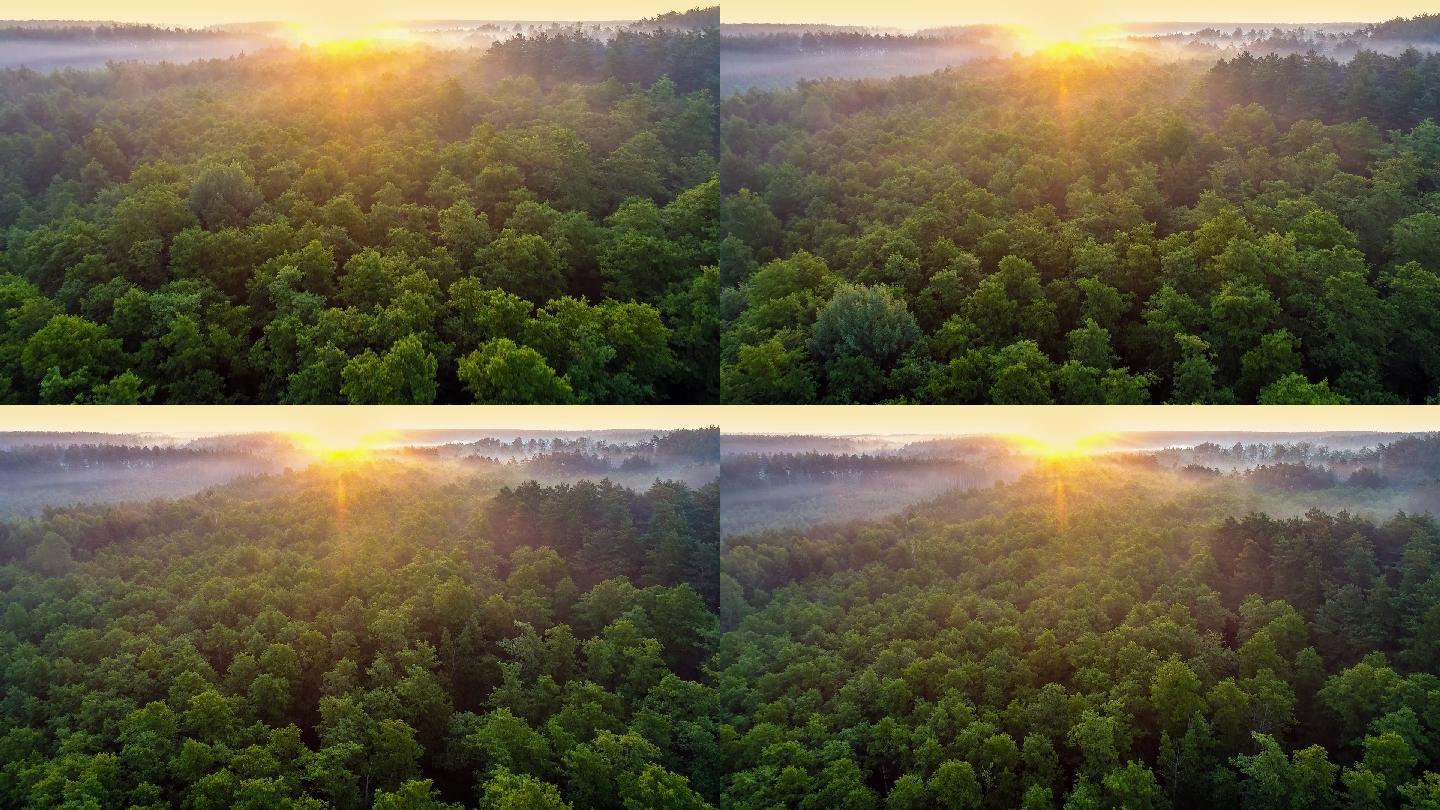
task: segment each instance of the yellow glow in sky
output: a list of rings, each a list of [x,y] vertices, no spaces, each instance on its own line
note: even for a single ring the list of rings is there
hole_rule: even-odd
[[[908,28],[985,23],[1017,24],[1045,30],[1081,31],[1090,26],[1108,23],[1172,21],[1229,23],[1262,22],[1375,22],[1399,16],[1410,16],[1435,11],[1434,3],[1421,0],[1385,0],[1363,4],[1348,0],[1215,0],[1202,4],[1172,0],[1110,0],[1105,3],[1056,2],[1052,0],[1012,0],[1006,3],[942,2],[935,0],[894,0],[884,3],[836,2],[832,0],[788,0],[782,4],[763,0],[726,0],[722,4],[723,22],[820,23]]]
[[[302,449],[317,459],[330,461],[351,460],[362,460],[370,456],[375,450],[396,439],[392,431],[374,431],[363,425],[351,423],[340,423],[332,426],[312,426],[309,431],[290,434],[293,441]]]
[[[348,20],[315,20],[311,21],[293,21],[286,23],[285,28],[287,34],[296,44],[321,47],[331,50],[345,50],[392,42],[403,42],[412,39],[407,29],[392,25]]]
[[[724,433],[778,433],[811,435],[924,437],[929,436],[995,435],[1017,437],[1048,455],[1104,450],[1106,443],[1124,434],[1150,432],[1440,432],[1440,408],[1428,406],[1008,406],[718,406],[722,414],[716,418]]]
[[[1440,431],[1440,408],[1422,406],[805,406],[72,406],[6,406],[0,431],[84,431],[194,435],[277,432],[314,437],[317,443],[340,448],[382,441],[390,431],[435,429],[492,430],[591,430],[624,429],[665,430],[719,425],[724,433],[778,433],[803,435],[920,437],[925,436],[995,435],[1028,437],[1038,444],[1058,448],[1084,448],[1124,433],[1179,431],[1317,432],[1332,431],[1411,432]]]
[[[610,0],[598,3],[581,0],[492,0],[480,3],[457,0],[312,0],[249,0],[245,2],[194,3],[175,0],[127,0],[122,4],[107,0],[8,0],[0,5],[0,19],[95,20],[193,25],[262,21],[299,21],[312,24],[360,25],[388,20],[415,20],[422,19],[560,21],[583,20],[634,20],[673,10],[685,10],[689,5],[669,4],[661,0]]]
[[[392,432],[404,430],[594,430],[627,429],[663,430],[710,427],[722,408],[679,406],[301,406],[37,406],[17,405],[0,408],[0,431],[92,431],[108,433],[152,433],[172,435],[203,435],[274,432],[313,438],[318,443],[333,446],[353,446],[367,441],[384,442]]]
[[[1073,459],[1109,449],[1108,443],[1115,437],[1111,434],[1087,434],[1077,431],[1068,430],[1062,425],[1056,429],[1050,430],[1038,429],[1030,433],[1012,435],[1008,437],[1017,444],[1022,452],[1052,460]]]

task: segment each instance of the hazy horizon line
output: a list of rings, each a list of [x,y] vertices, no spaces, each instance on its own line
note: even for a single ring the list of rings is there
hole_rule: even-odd
[[[284,25],[297,21],[289,19],[234,19],[201,23],[145,18],[123,19],[71,18],[7,18],[0,18],[0,23],[53,23],[99,25],[149,25],[192,28],[238,25]],[[364,23],[378,25],[425,22],[432,23],[450,22],[459,23],[580,23],[603,24],[634,23],[648,18],[612,18],[598,19],[564,18],[549,19],[434,17],[414,17],[410,18],[378,18]]]
[[[722,18],[721,26],[771,25],[777,26],[890,29],[918,32],[934,28],[1003,26],[1008,27],[1025,27],[1031,24],[1021,19],[982,19],[960,20],[841,22],[810,20],[745,19],[731,20]],[[1096,19],[1096,26],[1153,25],[1197,26],[1243,26],[1372,25],[1394,19],[1411,19],[1403,14],[1377,19],[1290,19],[1261,18],[1251,19],[1219,18],[1212,19],[1136,18]],[[297,20],[284,18],[221,18],[205,21],[193,19],[136,17],[106,18],[24,17],[0,17],[0,23],[48,23],[86,25],[150,25],[191,28],[239,25],[283,25]],[[364,23],[376,25],[414,23],[583,23],[600,25],[640,22],[648,17],[560,18],[534,17],[530,18],[431,16],[375,18]]]
[[[1298,19],[1294,20],[1260,19],[1245,20],[1237,19],[1188,20],[1168,18],[1135,18],[1095,20],[1095,26],[1145,25],[1208,26],[1258,26],[1353,25],[1360,26],[1373,25],[1395,19],[1412,19],[1403,15],[1395,15],[1379,19],[1369,20],[1347,19]],[[759,25],[786,26],[821,26],[839,28],[886,28],[915,32],[938,28],[999,26],[1026,27],[1032,24],[1021,20],[970,20],[966,21],[938,20],[922,23],[912,22],[833,22],[778,20],[730,20],[722,18],[721,26]]]

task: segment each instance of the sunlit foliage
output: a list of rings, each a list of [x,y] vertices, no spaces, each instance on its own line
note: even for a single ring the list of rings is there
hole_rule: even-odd
[[[1218,63],[1166,61],[1114,52],[979,62],[928,76],[857,82],[805,82],[795,89],[731,96],[722,104],[722,388],[726,401],[1131,404],[1154,403],[1419,403],[1440,395],[1440,213],[1440,127],[1432,119],[1440,86],[1440,55],[1363,53],[1344,63],[1321,57],[1240,57]]]
[[[1259,479],[1163,469],[1151,456],[1119,461],[1071,460],[1044,465],[1013,485],[947,497],[889,520],[727,539],[722,566],[722,639],[715,669],[723,688],[725,799],[733,807],[961,808],[1426,807],[1440,778],[1440,528],[1432,518],[1402,513],[1379,520],[1315,509],[1294,517],[1251,512],[1256,505],[1293,513],[1293,500]],[[1428,478],[1413,485],[1434,504]]]
[[[387,463],[316,466],[305,472],[239,482],[195,498],[139,506],[71,508],[0,526],[0,804],[9,807],[488,807],[653,807],[709,807],[718,797],[717,697],[702,667],[717,635],[718,488],[658,482],[643,493],[596,481],[498,490],[485,475],[455,478],[421,466]]]
[[[718,213],[715,110],[716,50],[706,29],[664,28],[626,32],[608,44],[573,36],[600,56],[591,69],[540,74],[529,62],[560,55],[560,39],[515,37],[489,52],[410,49],[284,50],[184,65],[117,64],[102,71],[41,74],[22,69],[0,75],[0,401],[205,403],[694,402],[718,399],[715,247]]]

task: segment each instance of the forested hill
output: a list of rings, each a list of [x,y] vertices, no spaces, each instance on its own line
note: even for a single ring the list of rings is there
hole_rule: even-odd
[[[715,247],[718,206],[715,51],[705,31],[655,24],[609,40],[518,37],[488,52],[418,48],[331,53],[321,49],[289,50],[183,65],[115,65],[98,72],[0,71],[0,402],[223,403],[706,402],[718,399]],[[569,41],[601,55],[596,63],[572,75],[537,78],[519,60],[558,65]]]
[[[1410,49],[1395,57],[1364,51],[1345,61],[1310,55],[1268,56],[1256,57],[1246,54],[1216,63],[1208,75],[1204,96],[1218,113],[1233,105],[1260,104],[1274,119],[1276,127],[1286,128],[1305,118],[1333,125],[1364,120],[1381,131],[1409,130],[1440,113],[1440,53]],[[1433,153],[1416,156],[1435,160]]]
[[[728,97],[722,105],[722,386],[727,402],[1104,403],[1418,403],[1440,394],[1440,252],[1434,195],[1440,190],[1440,129],[1432,119],[1440,92],[1440,56],[1408,53],[1336,62],[1319,57],[1235,58],[1210,67],[1109,52],[1098,58],[1039,56],[976,69],[881,81],[809,82],[793,90]]]
[[[1243,483],[1111,463],[1058,463],[1008,487],[952,497],[899,519],[726,540],[721,610],[727,630],[715,666],[723,684],[727,762],[725,801],[734,807],[962,808],[1140,807],[1433,807],[1440,798],[1440,540],[1440,528],[1430,516],[1401,514],[1373,519],[1317,510],[1284,519],[1251,512]]]
[[[718,562],[718,489],[662,483],[640,492],[595,482],[555,487],[528,486],[500,493],[483,476],[455,481],[413,465],[331,465],[225,488],[199,497],[140,506],[72,508],[0,527],[0,803],[5,806],[382,807],[708,807],[718,800],[720,770],[715,693],[700,665],[712,652],[718,622],[710,607]],[[577,535],[544,529],[556,522],[590,528],[592,540],[568,546]]]

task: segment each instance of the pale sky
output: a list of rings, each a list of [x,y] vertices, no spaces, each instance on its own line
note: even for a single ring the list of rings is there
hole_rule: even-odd
[[[1052,0],[1010,0],[1006,2],[939,2],[935,0],[890,0],[882,3],[827,0],[723,0],[722,22],[821,23],[909,28],[980,23],[1006,23],[1052,28],[1063,26],[1078,28],[1109,23],[1170,21],[1191,22],[1376,22],[1400,16],[1412,16],[1436,10],[1434,0],[1379,0],[1365,4],[1349,0],[1211,0],[1202,4],[1172,0],[1108,0],[1104,3],[1056,2]]]
[[[1047,0],[1011,0],[1005,3],[943,2],[936,0],[892,0],[883,3],[824,0],[725,0],[721,3],[724,22],[773,22],[912,27],[953,24],[1010,23],[1051,28],[1135,21],[1296,22],[1374,21],[1435,11],[1431,0],[1383,0],[1363,4],[1348,0],[1214,0],[1203,5],[1173,0],[1117,0],[1085,4]],[[81,19],[197,25],[213,23],[270,20],[338,20],[351,23],[409,19],[598,20],[635,19],[707,3],[702,0],[667,2],[663,0],[495,0],[478,3],[468,0],[249,0],[245,2],[201,3],[166,0],[7,0],[0,4],[0,19]]]
[[[1440,431],[1440,408],[1428,406],[1219,406],[1210,405],[1162,406],[1004,406],[988,405],[966,406],[717,406],[722,414],[714,419],[724,433],[772,433],[838,435],[943,435],[994,434],[1026,436],[1060,444],[1085,437],[1136,432],[1341,432],[1346,431],[1413,432]]]
[[[472,0],[307,0],[248,0],[244,2],[198,3],[173,0],[127,0],[121,4],[111,0],[5,0],[0,3],[0,19],[89,20],[194,25],[237,22],[338,20],[350,24],[392,20],[437,19],[546,21],[551,20],[631,20],[691,7],[682,2],[670,3],[660,0],[607,0],[598,3],[581,0],[495,0],[477,3]]]
[[[533,430],[675,429],[717,425],[726,433],[778,433],[824,435],[941,435],[996,434],[1028,436],[1055,444],[1101,434],[1158,431],[1322,432],[1327,431],[1420,432],[1440,431],[1440,408],[1425,406],[874,406],[647,406],[6,406],[0,431],[46,430],[184,434],[201,433],[287,432],[339,438],[410,429]]]
[[[35,431],[161,434],[178,436],[269,432],[307,435],[338,445],[395,431],[441,429],[474,430],[603,430],[626,429],[661,430],[710,427],[715,416],[703,408],[676,406],[351,406],[19,406],[1,408],[0,431]]]

